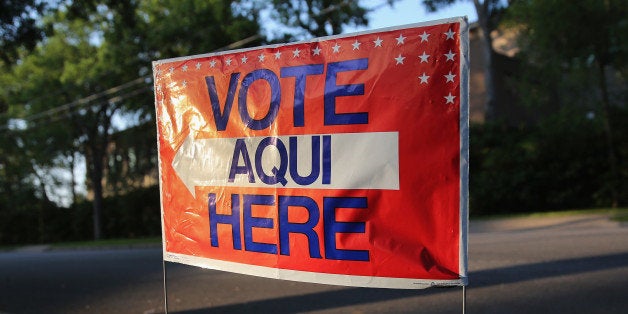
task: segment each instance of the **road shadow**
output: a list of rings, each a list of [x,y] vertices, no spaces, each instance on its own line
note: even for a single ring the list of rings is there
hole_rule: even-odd
[[[420,296],[427,296],[452,290],[448,288],[437,288],[418,291],[413,290],[375,289],[371,288],[351,288],[343,290],[321,292],[304,295],[268,299],[237,304],[218,306],[208,308],[174,312],[184,314],[219,313],[272,313],[276,314],[304,312],[331,309],[341,307]],[[608,255],[551,261],[493,269],[484,270],[470,273],[469,280],[469,289],[519,282],[597,271],[606,270],[628,266],[628,253],[621,253]]]
[[[96,249],[92,250],[63,250],[44,252],[34,250],[0,253],[0,313],[78,313],[103,312],[96,310],[88,310],[86,306],[98,304],[101,299],[114,296],[130,286],[140,285],[144,282],[159,282],[162,277],[161,249]],[[156,293],[148,297],[163,300],[159,289],[153,289]]]

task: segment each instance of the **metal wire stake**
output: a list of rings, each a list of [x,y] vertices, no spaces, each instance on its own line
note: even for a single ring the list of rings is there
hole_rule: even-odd
[[[462,304],[462,314],[465,314],[466,308],[466,286],[463,285],[462,288],[462,293],[463,297]]]
[[[167,287],[167,281],[166,266],[166,262],[162,257],[163,282],[164,304],[164,308],[165,314],[168,314],[168,306]]]

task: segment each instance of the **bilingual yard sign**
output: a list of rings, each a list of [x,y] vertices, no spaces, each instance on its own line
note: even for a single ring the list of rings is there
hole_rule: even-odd
[[[320,38],[292,44],[275,45],[157,61],[153,63],[161,192],[164,261],[272,278],[363,287],[414,288],[448,285],[466,285],[467,271],[468,91],[468,25],[464,17],[366,32]]]

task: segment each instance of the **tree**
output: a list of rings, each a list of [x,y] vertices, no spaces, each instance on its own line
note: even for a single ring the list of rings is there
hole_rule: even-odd
[[[485,115],[487,120],[491,120],[495,117],[496,95],[494,77],[495,77],[494,64],[494,53],[491,32],[496,29],[503,16],[504,12],[511,0],[507,1],[503,0],[472,0],[478,17],[478,23],[482,33],[482,39],[484,50],[484,66],[485,64],[484,74],[486,93]],[[467,0],[421,0],[429,11],[434,12],[441,8],[451,5],[457,2]]]
[[[585,111],[593,119],[599,119],[603,130],[609,174],[607,178],[611,206],[618,206],[622,177],[619,163],[618,148],[623,146],[616,142],[616,136],[613,117],[620,117],[613,112],[625,105],[628,92],[626,88],[626,77],[628,66],[628,8],[623,0],[584,0],[575,2],[563,0],[529,0],[514,2],[510,8],[509,22],[523,30],[520,42],[524,57],[529,65],[526,69],[528,81],[521,94],[547,105],[554,104],[563,109]],[[541,99],[534,97],[541,94]],[[627,121],[619,121],[621,125]]]
[[[151,62],[156,59],[208,52],[243,38],[258,34],[259,28],[254,13],[233,11],[231,1],[222,0],[209,2],[192,0],[182,1],[95,1],[63,2],[55,12],[48,14],[43,22],[56,30],[31,53],[20,50],[19,62],[14,63],[11,71],[3,71],[1,80],[7,83],[0,94],[2,101],[13,120],[22,122],[23,126],[20,135],[28,145],[20,148],[36,157],[29,158],[33,169],[24,171],[26,177],[44,174],[40,171],[52,167],[51,161],[70,163],[77,151],[86,157],[88,182],[93,198],[93,228],[95,240],[103,237],[102,219],[104,208],[104,176],[110,160],[112,138],[136,133],[118,133],[124,128],[136,126],[154,121],[153,97],[149,97]],[[122,125],[114,122],[115,116],[125,121]],[[249,44],[259,43],[262,37],[258,36],[258,40]],[[135,154],[150,159],[145,154]]]
[[[143,2],[139,9],[144,17],[145,50],[148,54],[148,62],[157,59],[177,57],[211,52],[247,38],[256,38],[238,48],[260,45],[263,40],[260,30],[258,11],[256,8],[247,9],[238,7],[237,4],[244,1],[230,1],[226,0],[204,1],[151,0]]]
[[[154,136],[154,127],[145,127],[154,123],[154,106],[150,91],[151,64],[153,60],[211,52],[247,39],[245,45],[260,45],[265,39],[260,33],[258,8],[244,1],[214,0],[146,0],[88,0],[84,1],[58,1],[53,11],[44,11],[37,25],[45,25],[54,31],[33,48],[32,52],[20,47],[10,65],[2,66],[0,100],[7,114],[0,116],[5,137],[2,142],[15,149],[0,148],[0,182],[9,192],[21,190],[42,199],[42,206],[50,202],[46,183],[64,184],[62,178],[54,176],[58,167],[72,167],[76,154],[85,156],[88,187],[93,198],[92,207],[93,235],[95,239],[104,237],[103,219],[111,216],[106,204],[117,204],[104,198],[108,187],[124,181],[128,173],[120,170],[117,159],[144,158],[150,161],[135,161],[144,172],[148,164],[154,163],[154,151],[137,153],[135,142],[154,142],[149,136]],[[349,1],[332,1],[340,10],[354,7]],[[339,16],[340,23],[327,25],[343,25],[352,18],[346,15],[334,15],[334,20]],[[324,14],[335,12],[334,8],[326,3],[320,4]],[[335,33],[339,26],[329,26]],[[67,185],[74,186],[73,180]]]
[[[0,132],[3,142],[0,155],[4,156],[0,162],[0,181],[3,182],[0,194],[10,196],[1,202],[7,206],[5,214],[12,218],[35,215],[36,220],[31,222],[24,220],[17,221],[7,217],[7,222],[18,226],[31,225],[37,238],[20,233],[16,234],[25,238],[18,241],[37,241],[42,242],[47,239],[44,217],[51,210],[56,207],[53,202],[57,200],[54,187],[64,186],[63,179],[55,175],[59,167],[63,167],[63,152],[70,150],[68,144],[72,142],[66,126],[50,119],[41,119],[38,125],[47,127],[34,127],[33,121],[24,118],[35,112],[47,109],[51,101],[65,102],[64,87],[58,80],[64,59],[74,54],[64,43],[53,40],[46,43],[50,48],[45,54],[39,45],[31,53],[21,49],[18,58],[20,62],[11,66],[3,66],[0,75],[0,85],[4,86],[0,94],[0,99],[6,106],[7,112],[3,114]]]
[[[103,29],[103,42],[100,48],[103,59],[103,65],[100,72],[104,82],[137,81],[137,77],[150,73],[152,60],[169,57],[176,57],[207,52],[256,33],[260,30],[254,18],[232,12],[231,1],[161,1],[155,0],[140,2],[103,1],[100,6],[96,5],[91,7],[95,12],[88,10],[87,19],[106,25]],[[103,103],[95,113],[97,118],[97,123],[83,123],[83,133],[94,139],[87,142],[86,153],[90,161],[90,171],[94,194],[94,231],[99,229],[101,224],[103,188],[102,184],[106,158],[111,140],[111,119],[116,112],[141,114],[144,118],[135,125],[153,121],[153,110],[152,97],[141,99],[130,99],[114,104],[110,102]],[[112,13],[108,16],[102,14],[102,3]],[[95,238],[99,237],[95,231]]]
[[[15,121],[20,121],[20,127],[9,131],[16,137],[17,145],[22,159],[29,163],[30,167],[25,169],[22,175],[26,178],[36,178],[32,183],[36,185],[40,198],[50,203],[50,196],[47,192],[46,185],[55,184],[61,180],[51,174],[54,168],[62,167],[68,155],[74,156],[77,140],[80,136],[78,130],[71,127],[73,123],[68,123],[66,114],[73,116],[77,113],[58,110],[54,107],[70,103],[81,96],[81,82],[90,71],[83,71],[92,64],[96,49],[88,43],[89,34],[84,24],[66,23],[57,27],[59,33],[49,37],[29,54],[23,50],[19,56],[20,62],[13,65],[11,69],[3,73],[5,90],[2,96],[4,102],[9,105],[9,112]],[[55,20],[48,15],[48,22]],[[82,62],[73,63],[74,59]],[[78,78],[78,73],[85,73]],[[70,189],[75,189],[71,184]]]
[[[316,37],[320,37],[338,34],[342,33],[344,25],[367,25],[368,21],[366,17],[367,9],[361,6],[358,1],[336,0],[292,0],[288,1],[278,0],[272,0],[273,7],[276,11],[275,18],[282,22],[284,25],[302,30],[307,34]]]
[[[48,29],[43,25],[37,24],[37,17],[44,13],[47,8],[47,3],[43,1],[31,0],[24,0],[20,1],[4,1],[0,2],[0,59],[6,64],[10,64],[15,61],[19,54],[19,48],[25,48],[31,51],[35,45],[45,37],[45,33]]]
[[[44,242],[46,235],[43,215],[55,207],[50,201],[46,192],[42,187],[41,181],[37,182],[38,178],[33,171],[33,156],[25,153],[25,144],[19,131],[4,129],[0,134],[0,244],[10,244]]]

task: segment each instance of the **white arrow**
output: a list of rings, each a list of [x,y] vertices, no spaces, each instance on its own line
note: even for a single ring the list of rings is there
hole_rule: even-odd
[[[373,133],[353,133],[331,134],[331,157],[330,182],[324,182],[322,177],[323,169],[322,162],[325,148],[321,147],[319,162],[319,177],[307,186],[297,184],[290,175],[290,171],[285,171],[285,184],[277,183],[272,186],[261,181],[256,169],[255,162],[261,162],[261,167],[266,175],[272,175],[272,168],[281,168],[282,163],[288,163],[289,158],[282,160],[276,147],[271,145],[265,148],[260,161],[255,161],[255,155],[259,145],[266,137],[250,137],[244,138],[255,180],[250,183],[248,174],[236,174],[230,182],[229,175],[233,162],[237,167],[244,164],[243,157],[233,160],[237,138],[195,139],[189,135],[175,155],[172,166],[191,194],[195,196],[195,186],[268,187],[332,189],[376,189],[399,190],[398,132],[375,132]],[[293,136],[277,136],[277,140],[282,142],[289,154],[290,137],[296,137],[298,158],[297,173],[302,176],[310,175],[312,168],[312,137],[320,137],[323,144],[322,135],[297,135]],[[287,167],[296,165],[282,165]]]
[[[217,139],[205,139],[195,140],[192,135],[189,135],[177,152],[172,163],[173,168],[193,196],[195,196],[195,186],[208,186],[223,185],[227,177],[223,174],[229,169],[230,165],[225,163],[230,162],[230,157],[233,152],[233,144],[228,141]]]

